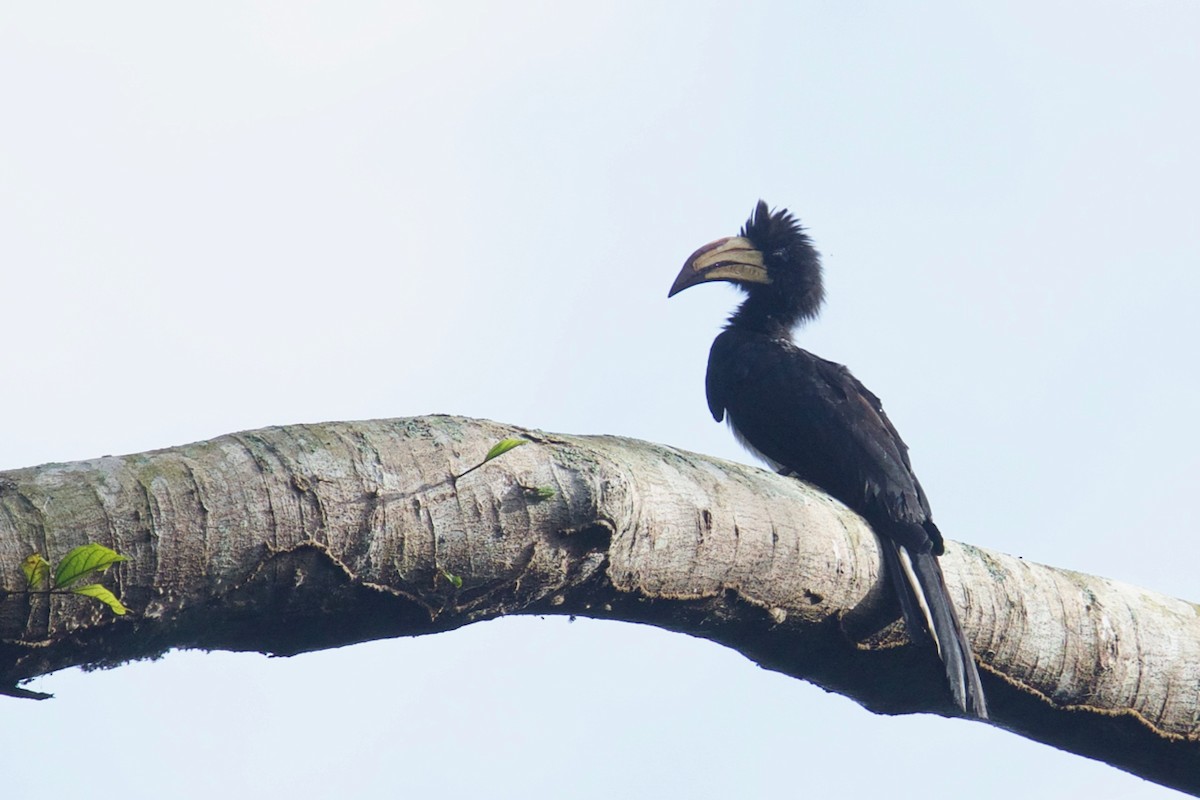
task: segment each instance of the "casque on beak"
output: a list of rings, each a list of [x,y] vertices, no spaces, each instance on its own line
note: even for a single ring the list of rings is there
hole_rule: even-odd
[[[687,288],[705,282],[725,280],[740,283],[765,284],[772,282],[763,263],[763,255],[748,239],[741,237],[727,237],[708,244],[695,251],[687,260],[671,287],[667,297],[671,297]]]

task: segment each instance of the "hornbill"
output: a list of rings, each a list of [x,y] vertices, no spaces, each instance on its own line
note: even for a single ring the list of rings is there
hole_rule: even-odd
[[[929,502],[912,469],[906,447],[875,396],[842,365],[824,360],[794,345],[790,334],[798,324],[817,316],[824,297],[820,257],[801,225],[786,209],[773,212],[761,200],[738,236],[711,242],[690,255],[667,296],[707,281],[729,281],[747,294],[711,347],[706,382],[708,405],[718,423],[725,417],[739,442],[780,472],[812,483],[863,516],[879,536],[886,569],[896,589],[909,636],[918,644],[932,643],[941,658],[954,702],[967,715],[987,719],[986,703],[972,654],[949,596],[937,557],[945,551],[942,536],[932,519]]]

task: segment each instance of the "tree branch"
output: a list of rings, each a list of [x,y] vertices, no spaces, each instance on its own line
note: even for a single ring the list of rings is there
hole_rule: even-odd
[[[31,696],[16,683],[69,666],[111,666],[178,648],[245,650],[287,655],[379,638],[438,632],[506,614],[569,614],[643,622],[721,642],[771,669],[818,683],[880,713],[954,713],[933,655],[907,645],[890,590],[881,583],[876,539],[861,519],[812,487],[751,468],[634,440],[549,434],[474,419],[436,417],[267,428],[162,451],[0,473],[0,686]],[[1194,605],[1124,585],[951,542],[942,564],[980,661],[994,723],[1027,737],[1100,760],[1176,789],[1200,794],[1200,618]],[[19,562],[34,551],[55,560],[71,548],[94,540],[130,557],[105,579],[132,611],[120,618],[84,597],[24,593]],[[532,442],[456,479],[506,436],[520,436]]]

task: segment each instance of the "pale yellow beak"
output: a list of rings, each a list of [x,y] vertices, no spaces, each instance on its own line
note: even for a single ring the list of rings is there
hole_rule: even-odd
[[[703,282],[724,280],[733,282],[766,284],[772,282],[763,263],[763,255],[748,239],[741,237],[729,237],[715,241],[700,248],[689,257],[670,289],[669,298],[685,289]]]

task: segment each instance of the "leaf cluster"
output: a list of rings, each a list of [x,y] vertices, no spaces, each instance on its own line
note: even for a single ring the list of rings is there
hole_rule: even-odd
[[[90,597],[108,606],[115,614],[124,615],[128,610],[111,591],[99,583],[83,583],[88,579],[104,573],[115,564],[128,559],[111,549],[95,543],[91,543],[71,549],[54,567],[39,553],[33,553],[22,561],[21,568],[26,578],[27,590],[31,592],[70,593]]]

